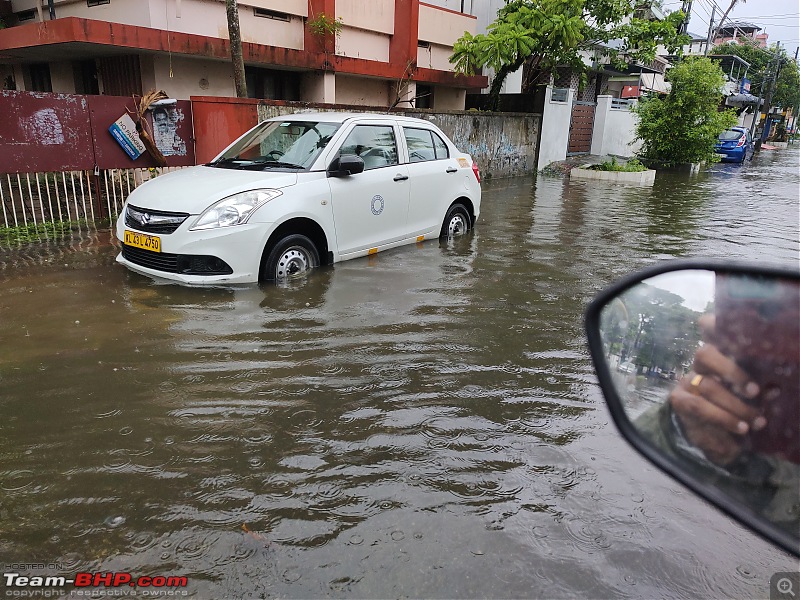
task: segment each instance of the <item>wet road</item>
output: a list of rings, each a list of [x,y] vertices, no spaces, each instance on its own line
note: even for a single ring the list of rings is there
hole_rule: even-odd
[[[474,234],[447,247],[430,242],[319,270],[303,288],[188,289],[152,283],[117,266],[107,233],[78,235],[73,244],[0,252],[0,410],[0,563],[55,563],[36,573],[73,575],[76,571],[129,571],[136,575],[187,575],[192,597],[768,597],[771,574],[795,567],[797,562],[719,514],[651,468],[620,440],[608,419],[585,347],[581,312],[597,289],[635,268],[670,257],[705,256],[798,264],[798,150],[764,153],[745,167],[719,165],[699,176],[659,176],[653,190],[577,183],[550,178],[502,180],[484,185],[484,212]]]

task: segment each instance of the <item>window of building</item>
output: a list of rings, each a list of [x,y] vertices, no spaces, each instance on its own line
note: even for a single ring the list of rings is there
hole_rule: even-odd
[[[429,109],[433,107],[433,90],[432,86],[417,84],[416,89],[415,107],[418,108]]]
[[[99,85],[97,68],[94,60],[84,60],[73,62],[73,71],[75,90],[76,94],[91,95],[99,95]]]
[[[261,8],[254,8],[254,15],[258,17],[268,18],[287,22],[291,20],[291,16],[288,14],[270,10]]]
[[[17,13],[17,18],[19,22],[23,22],[36,19],[37,14],[36,10],[28,10]]]
[[[97,59],[99,78],[102,83],[104,95],[125,96],[142,95],[142,85],[140,64],[138,55],[103,56]]]
[[[52,86],[50,68],[48,63],[37,63],[29,65],[30,85],[30,91],[47,92],[52,92]]]
[[[253,98],[294,101],[300,99],[300,80],[298,72],[258,68],[245,66],[245,74],[248,97]]]
[[[94,7],[96,6],[110,4],[110,0],[87,0],[87,6],[90,7]]]

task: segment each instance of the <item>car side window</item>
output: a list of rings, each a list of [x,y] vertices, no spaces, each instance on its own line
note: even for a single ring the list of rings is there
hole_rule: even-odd
[[[446,144],[439,135],[434,132],[431,132],[434,142],[434,146],[436,154],[436,159],[439,160],[449,158],[449,150]]]
[[[365,165],[365,170],[369,170],[398,164],[398,157],[397,146],[393,127],[389,125],[357,125],[350,133],[340,148],[337,157],[346,154],[353,154],[362,158]]]
[[[409,152],[409,159],[411,163],[421,162],[435,160],[436,153],[432,136],[429,130],[405,127],[403,129]]]

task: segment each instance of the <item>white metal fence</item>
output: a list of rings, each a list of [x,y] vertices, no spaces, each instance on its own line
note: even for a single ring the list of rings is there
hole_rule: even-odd
[[[100,171],[96,176],[89,171],[50,172],[0,175],[0,204],[2,208],[3,226],[7,228],[62,222],[84,221],[88,223],[95,223],[103,219],[112,219],[118,215],[127,197],[138,185],[160,174],[177,170],[184,167],[168,167],[161,169],[113,169]]]

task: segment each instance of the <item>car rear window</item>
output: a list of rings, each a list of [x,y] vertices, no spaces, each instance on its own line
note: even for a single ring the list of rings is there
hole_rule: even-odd
[[[728,141],[739,140],[744,134],[743,132],[735,130],[727,130],[720,134],[719,139],[724,141]]]

